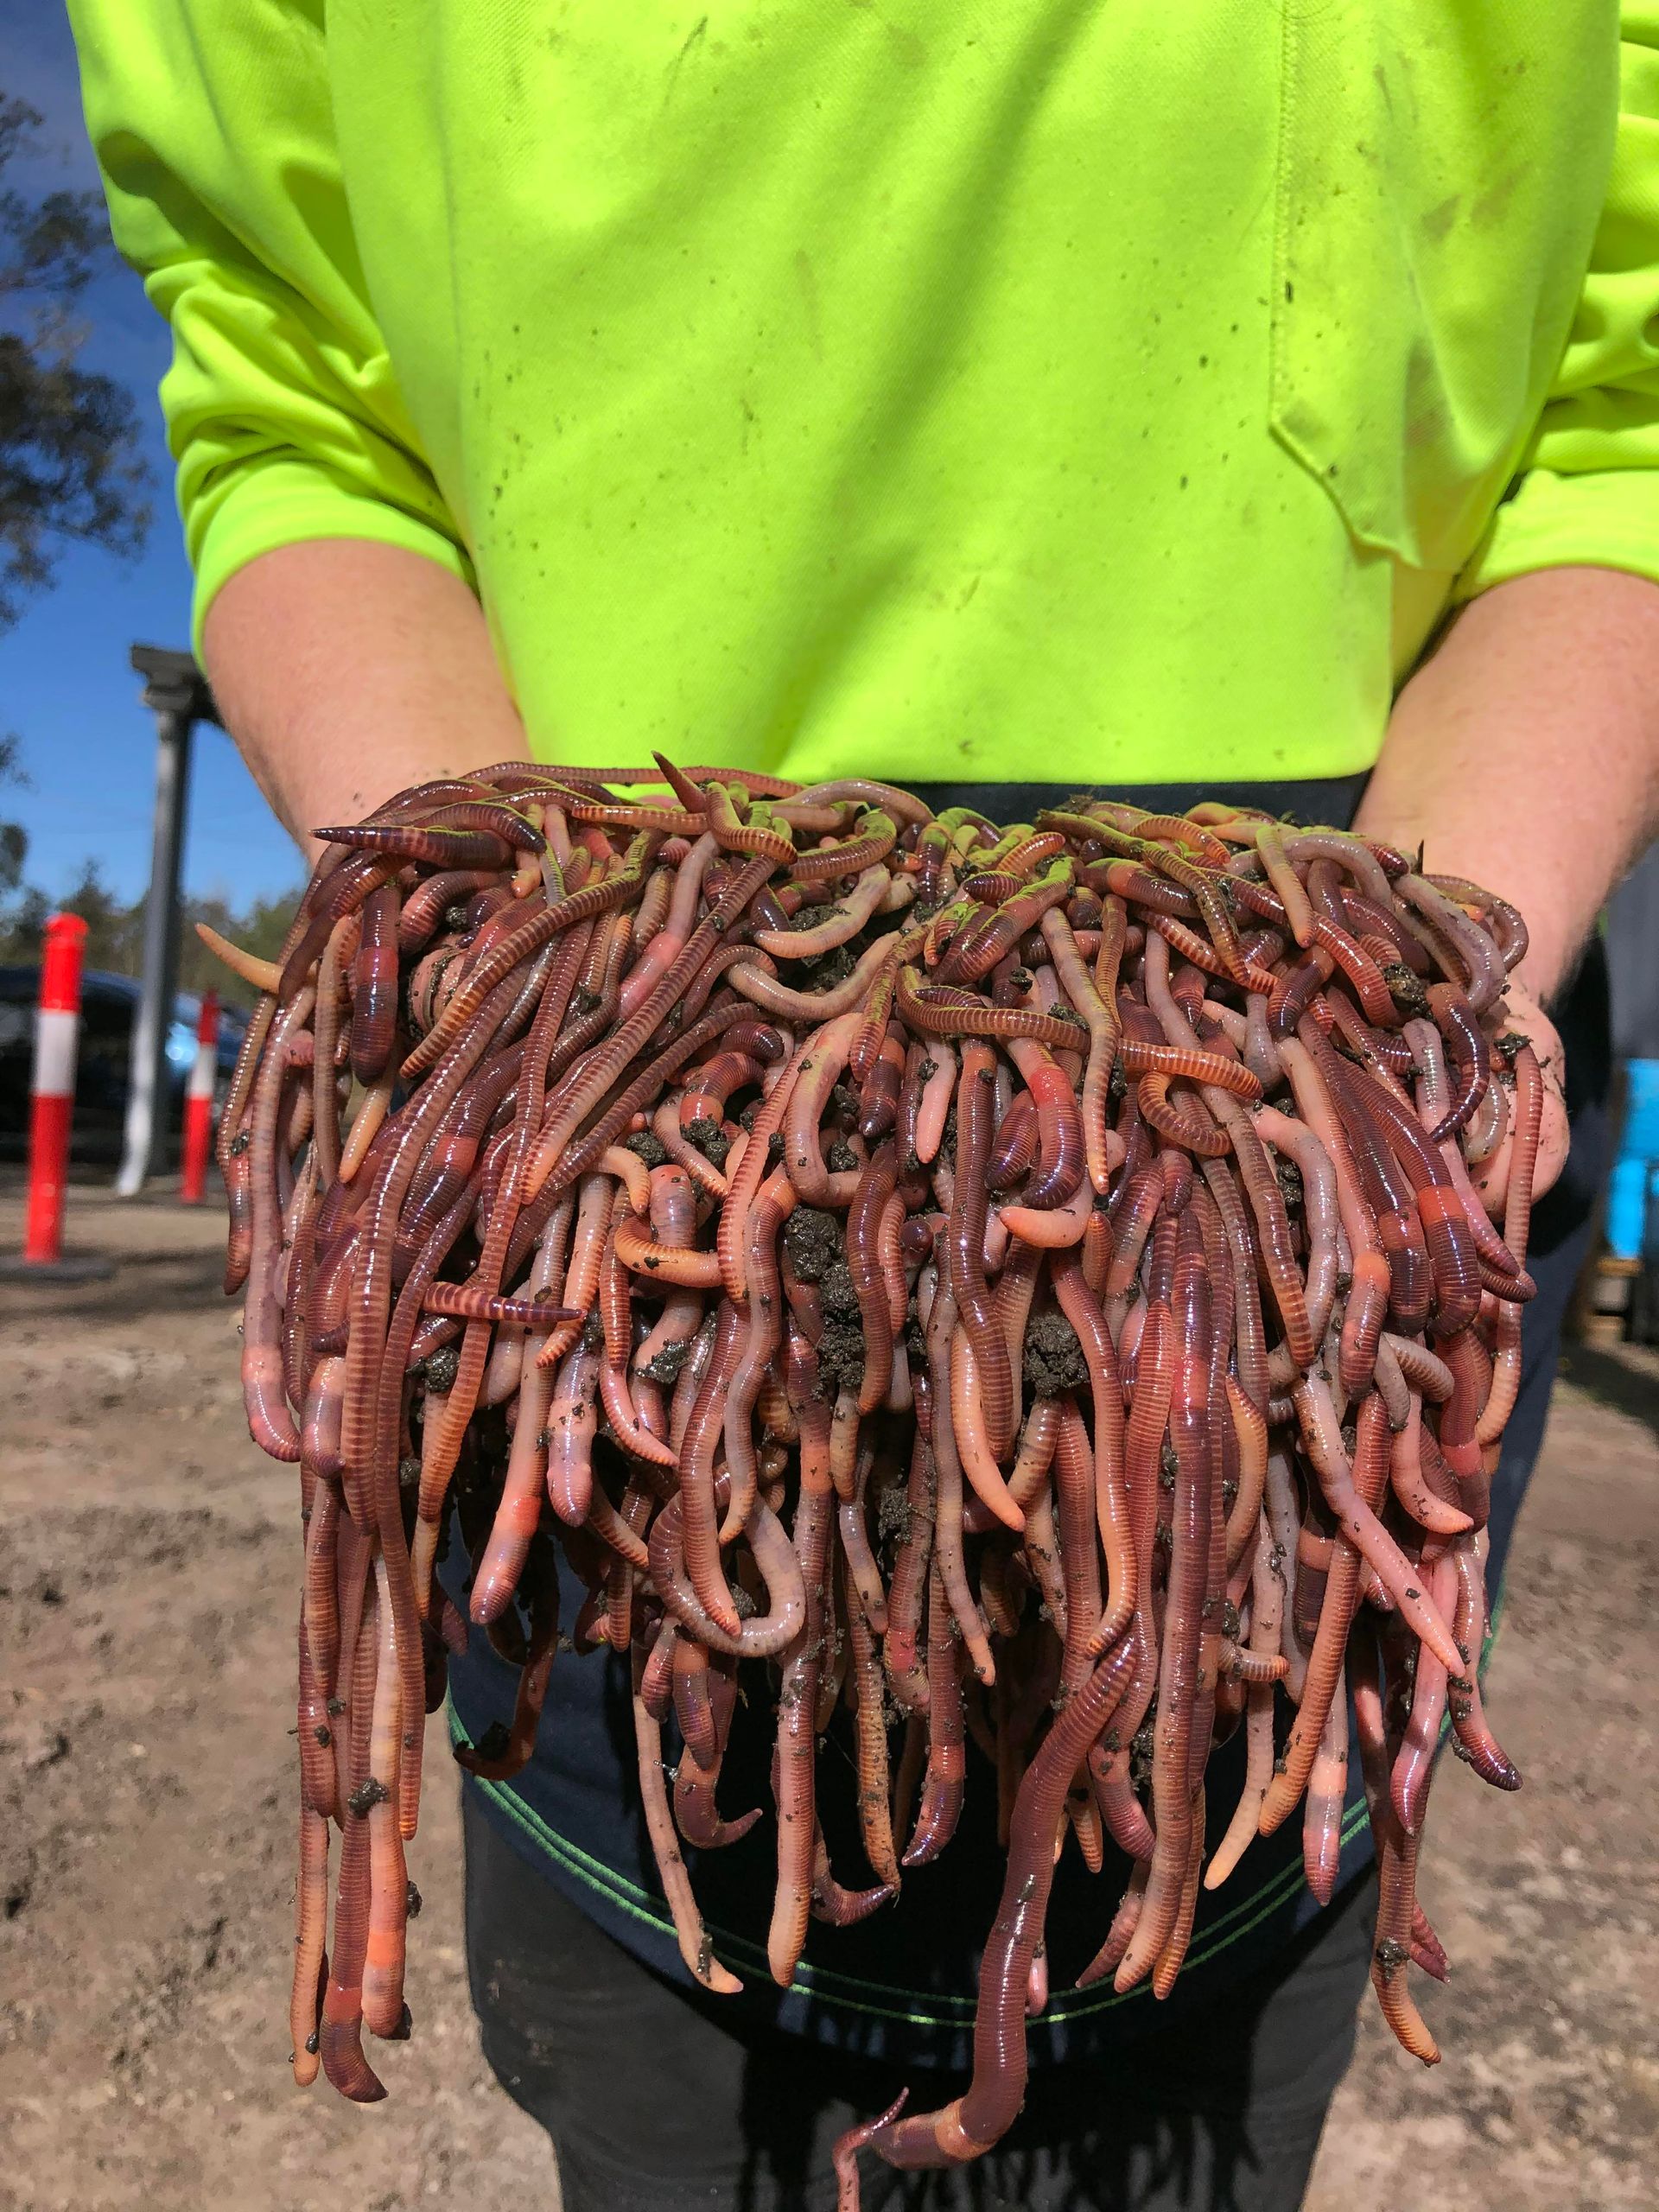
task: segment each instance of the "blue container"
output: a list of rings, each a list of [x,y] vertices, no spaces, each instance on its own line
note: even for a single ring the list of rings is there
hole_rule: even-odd
[[[1626,1063],[1626,1105],[1620,1147],[1620,1159],[1659,1159],[1659,1058],[1634,1058]]]
[[[1659,1160],[1625,1158],[1616,1163],[1610,1179],[1605,1225],[1606,1243],[1613,1257],[1632,1262],[1643,1258],[1649,1185],[1659,1187]]]

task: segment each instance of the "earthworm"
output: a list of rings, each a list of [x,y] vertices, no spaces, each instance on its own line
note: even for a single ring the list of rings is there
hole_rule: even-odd
[[[653,1856],[674,1923],[681,1959],[696,1980],[715,1994],[736,1993],[742,1984],[714,1956],[678,1845],[664,1777],[659,1722],[651,1714],[639,1691],[645,1656],[636,1649],[633,1659],[634,1680],[632,1707],[642,1803]]]
[[[1414,1897],[1427,1743],[1441,1694],[1459,1745],[1488,1780],[1514,1786],[1474,1687],[1491,1456],[1514,1401],[1541,1081],[1530,1049],[1513,1047],[1514,1103],[1496,1072],[1500,984],[1525,942],[1520,918],[1472,885],[1421,877],[1388,849],[1217,804],[1166,817],[1106,799],[1000,830],[970,806],[941,815],[861,778],[809,791],[724,769],[550,772],[510,763],[400,795],[332,845],[274,963],[232,963],[264,989],[219,1138],[232,1218],[226,1281],[247,1285],[251,1426],[300,1468],[305,1559],[298,1645],[302,1860],[292,2004],[296,2069],[374,2097],[360,2028],[403,2034],[404,1853],[416,1833],[423,1719],[467,1626],[432,1576],[451,1490],[474,1572],[469,1609],[518,1675],[511,1714],[461,1755],[481,1777],[508,1780],[531,1758],[558,1637],[554,1577],[561,1553],[586,1590],[571,1640],[631,1654],[642,1808],[683,1957],[708,1988],[735,1986],[712,1958],[677,1839],[714,1849],[748,1831],[715,1804],[728,1737],[775,1720],[779,1838],[767,1964],[787,1981],[810,1916],[838,1927],[890,1904],[901,1866],[944,1852],[974,1787],[967,1734],[992,1758],[1010,1884],[985,1960],[974,2086],[943,2113],[851,2131],[836,2160],[848,2191],[861,2143],[906,2164],[964,2157],[1001,2134],[1019,2101],[1024,2018],[1048,2001],[1042,1910],[1056,1848],[1069,1831],[1093,1868],[1110,1833],[1137,1867],[1085,1980],[1173,1987],[1194,1923],[1211,1743],[1243,1718],[1247,1785],[1208,1881],[1301,1803],[1305,1876],[1323,1897],[1338,1872],[1345,1673],[1353,1690],[1383,1879],[1377,1987],[1395,2031],[1428,2055],[1400,1968],[1445,1964]],[[846,1888],[831,1870],[815,1746],[840,1701],[851,1709],[858,1819],[875,1886]],[[1504,1234],[1486,1224],[1466,1168],[1508,1149]],[[341,1821],[334,1955],[321,1993],[330,1815]],[[781,1693],[738,1704],[741,1659],[781,1660]],[[1154,1702],[1150,1821],[1132,1754]],[[659,1730],[671,1712],[683,1746],[670,1803]],[[887,1696],[908,1720],[897,1773],[889,1772]],[[1276,1680],[1297,1709],[1274,1773]],[[342,1131],[339,1093],[349,1062],[358,1109]]]

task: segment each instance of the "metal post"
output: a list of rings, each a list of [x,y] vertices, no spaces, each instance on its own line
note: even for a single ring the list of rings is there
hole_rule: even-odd
[[[152,869],[146,902],[141,998],[133,1031],[123,1161],[115,1186],[118,1196],[137,1196],[148,1176],[162,1166],[167,1122],[166,1045],[172,1014],[177,965],[180,886],[193,719],[189,706],[156,694],[160,687],[152,685],[147,702],[156,709],[158,746]]]

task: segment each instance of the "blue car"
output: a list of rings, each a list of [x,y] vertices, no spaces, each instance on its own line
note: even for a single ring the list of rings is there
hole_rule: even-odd
[[[91,969],[85,973],[71,1156],[87,1163],[115,1163],[120,1157],[126,1109],[132,1034],[141,989],[135,978]],[[41,971],[34,965],[0,966],[0,1158],[22,1159],[27,1152],[35,1013]],[[191,994],[177,994],[166,1041],[168,1147],[175,1147],[181,1121],[185,1089],[195,1055],[195,1033],[201,1001]],[[245,1028],[245,1019],[232,1008],[221,1007],[218,1047],[219,1090],[227,1084]]]

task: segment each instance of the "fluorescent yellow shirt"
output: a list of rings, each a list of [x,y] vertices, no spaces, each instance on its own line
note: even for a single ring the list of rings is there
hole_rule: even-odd
[[[537,753],[588,765],[667,753],[809,777],[855,771],[912,780],[1213,783],[1348,774],[1376,758],[1393,693],[1451,603],[1522,570],[1589,562],[1659,575],[1659,0],[70,0],[117,236],[175,334],[164,394],[200,610],[229,574],[266,549],[311,537],[364,536],[414,548],[474,582]]]

